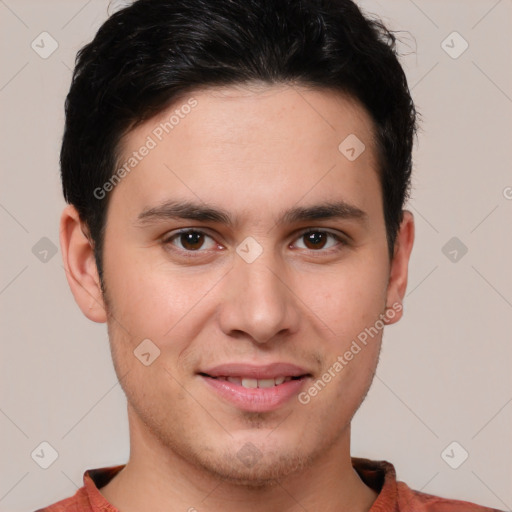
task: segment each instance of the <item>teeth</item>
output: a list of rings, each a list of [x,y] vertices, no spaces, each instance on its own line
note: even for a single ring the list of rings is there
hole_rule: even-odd
[[[269,388],[280,385],[293,379],[291,377],[285,377],[281,376],[274,379],[258,379],[237,377],[233,377],[218,377],[218,379],[227,381],[250,389],[261,388]]]
[[[275,382],[274,379],[261,379],[257,381],[257,384],[258,388],[268,388],[273,387],[275,386]]]
[[[246,388],[257,388],[258,386],[258,379],[242,378],[241,383],[242,386]]]
[[[289,376],[285,377],[281,376],[274,379],[259,379],[236,377],[230,377],[215,377],[220,380],[225,380],[232,383],[251,389],[260,388],[269,388],[280,385],[293,379]]]

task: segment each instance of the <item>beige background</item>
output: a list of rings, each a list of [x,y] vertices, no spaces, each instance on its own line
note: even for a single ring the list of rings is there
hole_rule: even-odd
[[[393,461],[400,479],[425,492],[472,501],[509,511],[512,506],[512,346],[511,339],[512,297],[512,172],[512,2],[508,0],[395,0],[359,2],[364,8],[379,15],[394,29],[401,29],[403,60],[415,100],[424,120],[416,153],[413,197],[409,207],[416,216],[417,239],[412,258],[404,320],[386,331],[379,369],[368,398],[356,416],[353,431],[353,455]],[[0,220],[2,243],[0,290],[2,340],[0,414],[0,511],[30,511],[76,492],[85,469],[125,463],[129,452],[125,400],[111,365],[105,326],[88,322],[76,307],[67,286],[59,254],[46,254],[47,262],[41,261],[31,250],[43,258],[44,237],[58,245],[58,218],[63,205],[58,172],[58,155],[63,126],[63,106],[77,49],[90,40],[107,15],[107,0],[72,1],[0,0],[1,66],[0,70],[1,158]],[[58,459],[47,469],[40,468],[30,455],[45,440],[58,451]],[[469,48],[455,60],[440,45],[455,30],[469,43]],[[44,60],[30,46],[46,30],[60,45],[53,54]],[[455,236],[469,251],[455,263],[441,249]],[[464,448],[470,456],[458,469],[452,469],[440,455],[453,440],[459,443],[448,460],[458,462]],[[447,41],[453,54],[462,48],[459,36],[450,36]]]

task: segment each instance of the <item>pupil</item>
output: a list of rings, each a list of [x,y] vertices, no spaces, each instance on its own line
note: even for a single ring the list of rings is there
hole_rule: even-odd
[[[313,244],[313,248],[317,248],[322,247],[325,245],[325,233],[313,232],[305,235],[307,237],[307,241],[306,245],[311,244]]]
[[[181,239],[183,247],[191,249],[196,249],[202,246],[202,240],[203,234],[196,232],[188,232],[190,233],[185,233],[181,235]],[[196,245],[199,244],[199,247]]]

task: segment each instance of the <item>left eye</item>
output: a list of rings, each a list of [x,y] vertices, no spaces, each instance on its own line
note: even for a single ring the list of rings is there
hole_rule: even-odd
[[[169,237],[165,242],[175,245],[175,241],[179,242],[178,248],[188,251],[197,251],[202,248],[205,249],[211,249],[215,247],[215,241],[208,235],[202,231],[190,230],[181,231]],[[210,244],[204,247],[206,239],[210,239]]]
[[[342,241],[340,238],[334,234],[326,231],[318,230],[311,230],[304,233],[302,233],[298,239],[300,241],[304,241],[304,247],[299,247],[311,250],[328,249],[335,246]],[[332,243],[328,245],[329,237]]]

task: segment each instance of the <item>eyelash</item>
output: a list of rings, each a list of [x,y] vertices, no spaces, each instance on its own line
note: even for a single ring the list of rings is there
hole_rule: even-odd
[[[186,228],[171,233],[163,239],[163,244],[172,246],[172,250],[180,253],[188,257],[198,257],[200,254],[209,251],[203,249],[193,250],[189,250],[177,248],[172,244],[172,241],[181,235],[189,233],[195,233],[205,235],[213,240],[213,237],[206,232],[200,229]],[[321,249],[316,250],[314,249],[302,249],[312,253],[327,254],[341,250],[342,247],[347,245],[347,241],[340,236],[324,229],[309,228],[303,231],[302,231],[296,236],[296,240],[312,233],[321,233],[332,237],[337,243],[336,245],[325,250]]]

